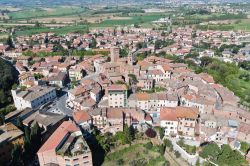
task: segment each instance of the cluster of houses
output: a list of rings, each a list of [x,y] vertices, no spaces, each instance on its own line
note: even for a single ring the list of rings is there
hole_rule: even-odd
[[[15,66],[20,73],[19,78],[20,87],[11,90],[16,110],[6,116],[6,124],[0,128],[5,134],[0,134],[0,142],[10,141],[23,144],[24,132],[12,126],[17,117],[21,118],[25,126],[32,126],[37,122],[43,129],[44,143],[37,154],[41,165],[55,164],[62,165],[93,164],[91,150],[85,140],[87,133],[91,131],[92,126],[96,126],[102,133],[110,132],[114,134],[119,131],[123,131],[124,125],[132,126],[139,131],[145,131],[148,127],[163,127],[165,136],[189,139],[201,142],[213,141],[219,144],[228,144],[235,146],[236,142],[245,141],[250,143],[250,113],[239,104],[240,99],[232,92],[221,85],[215,83],[212,77],[205,73],[196,74],[184,63],[175,63],[171,60],[153,55],[148,56],[143,60],[136,62],[136,54],[144,49],[136,49],[136,43],[145,42],[148,46],[146,51],[163,52],[179,55],[184,55],[190,52],[192,45],[209,40],[214,36],[218,37],[222,35],[235,42],[234,34],[227,32],[196,32],[197,40],[193,40],[192,36],[193,32],[191,28],[177,28],[167,37],[163,36],[157,31],[145,29],[114,29],[94,30],[89,34],[84,35],[70,34],[64,37],[57,37],[52,34],[43,34],[17,38],[17,43],[15,51],[24,49],[29,40],[36,41],[37,44],[27,48],[35,52],[44,51],[52,51],[53,47],[50,42],[59,42],[66,49],[70,47],[77,49],[88,49],[95,39],[97,48],[108,50],[108,55],[98,54],[82,58],[74,56],[48,56],[43,58],[18,55],[8,57],[16,60]],[[67,99],[64,105],[72,111],[72,115],[64,115],[48,112],[44,108],[52,104],[57,98],[57,91],[67,88]],[[155,50],[152,42],[156,40],[166,40],[173,39],[175,44]],[[130,47],[127,57],[121,57],[120,51],[126,44]],[[214,54],[208,51],[199,55],[205,56]],[[6,136],[6,131],[11,135],[12,139]],[[8,56],[6,49],[2,55]],[[10,148],[10,144],[6,144],[6,149]],[[46,47],[42,47],[45,43]]]

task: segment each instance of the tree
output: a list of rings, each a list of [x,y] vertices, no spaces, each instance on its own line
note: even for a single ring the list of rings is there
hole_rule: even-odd
[[[14,48],[14,44],[11,36],[8,36],[6,43],[8,45],[9,45],[10,48]]]
[[[250,62],[248,61],[242,61],[244,62],[240,62],[238,63],[239,67],[240,67],[246,70],[250,70]]]
[[[24,126],[20,117],[18,117],[17,120],[16,124],[19,129],[23,130],[24,128]]]
[[[221,150],[222,153],[218,155],[217,161],[218,165],[223,165],[234,166],[238,166],[245,165],[247,163],[243,155],[240,154],[240,152],[236,150],[232,150],[230,146],[228,145],[222,145]]]
[[[179,152],[177,151],[174,152],[174,153],[177,159],[178,158],[181,156]]]
[[[110,150],[110,143],[109,143],[107,138],[106,138],[102,135],[97,135],[96,138],[99,144],[105,152],[106,153],[108,153]]]
[[[161,155],[164,155],[166,147],[166,145],[162,144],[159,146],[159,151]]]
[[[119,53],[120,51],[120,56],[123,57],[127,57],[128,55],[128,50],[125,48],[121,49],[120,49]]]
[[[130,127],[127,126],[127,124],[124,125],[124,129],[125,143],[127,144],[131,144],[132,140],[133,140],[131,130],[130,132]]]
[[[37,122],[35,124],[31,129],[30,140],[32,147],[32,152],[35,153],[36,153],[40,146],[42,141],[41,139],[42,137],[42,130]]]
[[[128,74],[128,76],[130,79],[131,84],[135,84],[138,83],[137,77],[133,74]]]
[[[177,143],[179,146],[184,147],[185,143],[183,138],[180,138],[180,139]]]
[[[151,141],[147,143],[144,145],[145,148],[149,150],[153,148],[153,145]]]
[[[164,135],[164,128],[160,128],[159,131],[160,140],[161,139],[163,139]]]
[[[205,67],[209,64],[213,62],[213,59],[209,57],[203,57],[199,60],[201,60],[201,66],[204,67]]]
[[[13,150],[12,148],[11,156],[11,160],[10,165],[13,166],[20,166],[24,165],[22,159],[22,155],[23,153],[21,145],[17,144],[15,144]]]
[[[155,49],[160,49],[162,46],[162,41],[161,40],[157,40],[155,43]]]
[[[156,40],[155,43],[155,49],[159,49],[163,47],[166,47],[175,43],[174,42],[173,40],[165,40],[167,41],[163,40]]]
[[[250,147],[248,143],[246,142],[241,142],[240,150],[244,153],[248,153],[246,152],[248,151]]]
[[[156,137],[156,133],[152,128],[148,128],[145,133],[149,138],[153,138]]]
[[[147,48],[147,44],[144,42],[139,42],[136,44],[136,48],[139,49],[143,48]]]
[[[4,112],[0,112],[0,126],[4,124],[5,122],[5,117],[3,113]]]
[[[211,143],[207,145],[202,149],[202,151],[200,152],[200,156],[203,158],[210,159],[214,160],[212,159],[216,159],[216,158],[221,152],[220,147],[215,143]]]
[[[36,21],[34,26],[38,28],[42,26],[42,24],[37,21]]]
[[[116,163],[118,164],[116,165],[124,165],[124,160],[122,159],[118,159]]]
[[[30,136],[30,129],[27,127],[25,127],[24,132],[25,136],[24,137],[24,157],[27,159],[32,158],[30,157],[34,154],[32,154],[32,150]]]
[[[199,157],[196,161],[196,165],[195,163],[196,166],[200,166],[200,160]]]
[[[30,142],[30,129],[27,127],[25,127],[24,132],[25,136],[25,140],[29,142]]]
[[[90,48],[96,48],[97,42],[95,38],[92,38],[92,41],[90,45]]]
[[[129,134],[132,139],[132,142],[135,138],[136,131],[132,125],[130,125],[129,130]]]
[[[164,139],[164,141],[163,141],[166,146],[170,148],[173,148],[173,146],[172,142],[168,139]]]

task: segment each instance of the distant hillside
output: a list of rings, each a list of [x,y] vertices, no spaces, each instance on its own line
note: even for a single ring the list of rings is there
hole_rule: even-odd
[[[10,91],[13,85],[14,84],[18,82],[18,72],[15,68],[11,63],[0,58],[0,109],[4,107],[12,102],[11,92]]]
[[[154,4],[154,3],[157,4],[165,2],[161,0],[90,0],[92,1],[86,0],[0,0],[0,5],[13,6],[19,7],[26,6],[44,6],[51,7],[51,5],[80,5],[99,4],[106,5],[119,4],[119,5],[127,3],[142,4],[149,4],[147,3]],[[190,0],[187,2],[192,3],[200,2],[209,3],[237,3],[250,2],[247,0]],[[179,2],[183,0],[181,0],[176,0],[176,2]]]

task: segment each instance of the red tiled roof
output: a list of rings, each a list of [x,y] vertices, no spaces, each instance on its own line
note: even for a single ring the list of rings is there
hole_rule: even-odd
[[[107,118],[110,119],[123,119],[123,113],[122,109],[111,108],[107,110]]]
[[[120,84],[122,85],[118,84],[113,84],[107,88],[109,89],[107,90],[127,90],[127,89],[126,85]]]
[[[198,75],[202,78],[200,79],[202,79],[208,83],[214,83],[214,81],[213,77],[209,75],[206,73],[202,73]]]
[[[73,115],[73,119],[78,123],[85,122],[91,119],[90,115],[85,111],[76,111],[78,112],[74,112]]]
[[[152,118],[149,113],[146,113],[145,118],[146,121],[152,121]]]
[[[71,121],[67,121],[63,122],[49,138],[43,145],[39,150],[37,153],[42,153],[51,150],[55,150],[56,148],[67,134],[70,132],[74,132],[79,131],[79,129],[76,125],[76,124]]]
[[[171,69],[169,65],[167,64],[163,64],[162,67],[164,70],[165,71],[170,71]]]
[[[198,115],[199,112],[197,108],[187,107],[183,107],[179,106],[177,107],[167,107],[161,108],[160,113],[160,120],[169,120],[176,121],[178,117],[179,118],[190,118],[195,119],[199,116]]]
[[[140,92],[142,93],[136,93],[136,96],[137,100],[142,101],[149,100],[150,98],[149,94],[148,93],[144,93]]]

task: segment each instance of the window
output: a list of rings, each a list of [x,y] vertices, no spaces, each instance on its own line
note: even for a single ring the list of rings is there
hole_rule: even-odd
[[[88,156],[83,156],[83,159],[88,158]]]

